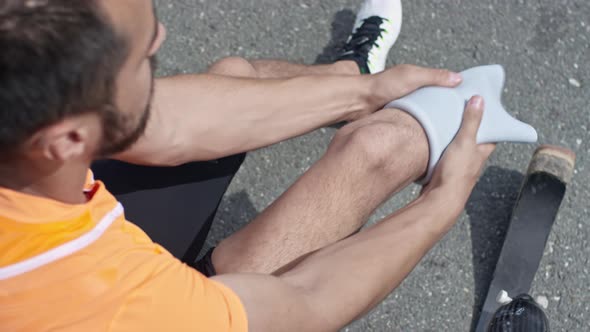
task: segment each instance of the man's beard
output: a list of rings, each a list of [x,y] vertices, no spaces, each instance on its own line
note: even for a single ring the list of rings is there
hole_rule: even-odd
[[[151,113],[151,105],[154,89],[154,73],[156,69],[157,60],[155,56],[150,58],[151,77],[150,90],[147,104],[138,121],[134,119],[137,117],[121,112],[111,104],[106,106],[101,114],[102,122],[103,134],[101,146],[98,152],[100,158],[111,156],[124,151],[133,145],[145,132]],[[130,128],[131,124],[135,127]]]

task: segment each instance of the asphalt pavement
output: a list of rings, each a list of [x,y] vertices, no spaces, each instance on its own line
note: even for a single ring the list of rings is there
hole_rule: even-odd
[[[531,294],[545,296],[549,302],[547,311],[553,331],[590,331],[589,227],[590,135],[590,3],[586,0],[406,0],[404,4],[404,23],[401,36],[390,55],[390,64],[409,63],[460,70],[479,65],[495,63],[502,64],[507,71],[507,82],[503,98],[505,106],[512,114],[537,128],[540,143],[558,144],[574,150],[578,157],[576,170],[535,280]],[[535,145],[501,144],[493,156],[457,225],[423,260],[404,283],[377,308],[364,318],[350,325],[345,331],[469,331],[484,299],[523,175]],[[156,0],[159,16],[168,29],[168,40],[160,54],[160,74],[172,74],[202,71],[213,61],[229,55],[237,55],[249,58],[277,58],[310,64],[320,61],[328,61],[349,32],[361,0]],[[266,207],[321,156],[335,131],[331,128],[325,128],[296,139],[250,153],[225,197],[208,241],[210,247],[245,224]],[[404,205],[417,195],[418,187],[412,185],[379,209],[370,220],[375,221]]]

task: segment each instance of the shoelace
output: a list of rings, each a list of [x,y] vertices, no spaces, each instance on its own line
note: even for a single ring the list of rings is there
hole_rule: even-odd
[[[354,60],[361,65],[361,61],[367,71],[368,58],[370,50],[374,47],[379,47],[377,41],[386,30],[381,28],[381,26],[386,19],[376,16],[371,16],[371,17],[364,19],[360,27],[356,29],[343,49],[343,52],[340,58],[349,58]]]

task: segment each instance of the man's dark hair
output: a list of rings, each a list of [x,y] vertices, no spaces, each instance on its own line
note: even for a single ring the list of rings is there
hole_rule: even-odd
[[[91,111],[99,111],[107,106],[111,108],[114,98],[116,77],[128,53],[128,46],[125,38],[117,34],[109,18],[96,0],[0,0],[0,155],[6,155],[12,152],[38,130],[68,116]]]

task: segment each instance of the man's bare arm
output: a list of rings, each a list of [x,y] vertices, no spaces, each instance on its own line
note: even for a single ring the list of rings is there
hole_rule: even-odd
[[[295,330],[318,331],[334,331],[364,314],[384,299],[410,272],[431,247],[451,228],[464,206],[486,160],[494,149],[494,145],[477,145],[475,139],[482,115],[481,99],[474,98],[465,113],[461,130],[447,150],[437,169],[431,182],[418,199],[403,209],[370,228],[303,258],[298,264],[272,276],[249,274],[223,275],[213,278],[233,289],[242,300],[248,314],[251,331],[286,331]]]
[[[302,77],[287,79],[262,79],[240,78],[208,74],[176,76],[157,80],[153,108],[153,116],[143,139],[120,157],[132,161],[144,163],[166,163],[179,164],[190,161],[214,159],[263,147],[310,131],[327,124],[348,119],[355,113],[366,111],[373,102],[367,77],[355,76],[340,77],[330,76]],[[156,159],[143,160],[146,155]]]
[[[209,74],[176,76],[157,80],[153,113],[145,135],[132,148],[115,158],[140,164],[175,165],[191,161],[214,159],[267,146],[308,132],[320,127],[343,120],[353,120],[375,111],[391,100],[404,95],[422,86],[430,85],[453,86],[459,83],[448,71],[406,66],[397,67],[376,75],[306,76],[283,79],[263,79],[241,78]]]
[[[213,279],[221,282],[233,289],[241,299],[246,309],[252,331],[335,331],[364,314],[379,303],[395,288],[399,285],[431,247],[445,234],[457,217],[460,205],[448,201],[448,196],[433,192],[420,198],[409,206],[378,224],[347,239],[312,254],[286,273],[276,276],[254,275],[221,275]]]

